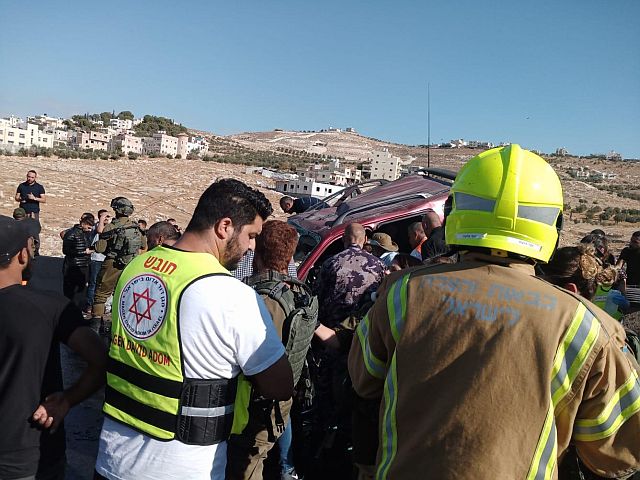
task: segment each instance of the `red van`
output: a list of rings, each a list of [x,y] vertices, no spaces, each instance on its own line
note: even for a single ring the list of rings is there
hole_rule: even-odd
[[[331,206],[327,208],[310,209],[300,214],[292,216],[287,220],[299,232],[299,240],[294,259],[298,268],[298,276],[301,280],[309,282],[315,278],[316,269],[327,258],[343,250],[342,237],[347,224],[355,222],[362,224],[369,234],[374,231],[381,231],[390,235],[399,245],[400,251],[409,253],[411,249],[408,243],[407,229],[410,224],[419,221],[427,209],[433,209],[443,217],[443,206],[449,192],[455,173],[444,170],[429,169],[426,175],[409,175],[392,182],[374,181],[359,185],[353,185],[338,193],[334,199],[325,199]]]

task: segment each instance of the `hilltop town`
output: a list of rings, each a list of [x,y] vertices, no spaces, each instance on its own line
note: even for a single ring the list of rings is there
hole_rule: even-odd
[[[43,253],[60,255],[59,231],[76,222],[80,213],[107,207],[111,198],[121,194],[130,197],[138,209],[135,216],[152,222],[172,217],[185,225],[200,193],[214,178],[228,176],[238,178],[264,191],[276,206],[281,194],[327,196],[348,184],[372,178],[395,179],[402,175],[418,172],[427,166],[456,171],[472,156],[494,145],[488,142],[457,139],[444,144],[409,146],[367,137],[350,127],[301,132],[276,129],[269,132],[249,132],[227,136],[189,129],[169,119],[149,115],[136,119],[131,112],[80,115],[65,120],[41,115],[23,120],[16,117],[0,119],[0,158],[4,173],[0,190],[1,213],[9,214],[16,205],[13,199],[17,183],[24,180],[25,171],[33,167],[47,190],[48,203],[43,207]],[[561,243],[570,245],[595,227],[607,230],[615,250],[619,250],[640,224],[640,162],[622,159],[615,152],[579,157],[559,148],[551,154],[540,152],[555,168],[564,184],[566,220]]]

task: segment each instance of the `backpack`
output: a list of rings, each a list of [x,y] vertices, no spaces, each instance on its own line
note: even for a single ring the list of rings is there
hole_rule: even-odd
[[[134,221],[117,229],[112,249],[115,254],[114,261],[114,265],[116,268],[123,269],[133,258],[139,254],[139,251],[142,247],[142,233],[138,225]]]
[[[287,357],[293,372],[294,385],[298,383],[304,366],[306,357],[316,326],[318,311],[318,298],[312,294],[308,286],[296,279],[273,271],[255,275],[246,280],[247,284],[253,288],[258,294],[269,297],[277,302],[284,312],[285,318],[282,329],[282,339]],[[296,285],[295,292],[288,284]]]
[[[627,346],[628,346],[630,351],[635,359],[640,365],[640,338],[636,332],[630,329],[625,329]]]

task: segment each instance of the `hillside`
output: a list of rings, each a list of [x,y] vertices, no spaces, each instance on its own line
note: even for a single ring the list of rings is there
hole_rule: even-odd
[[[259,175],[245,173],[247,166],[216,163],[212,161],[140,158],[135,160],[122,158],[118,160],[94,160],[17,157],[0,156],[0,163],[3,174],[0,180],[0,213],[9,215],[17,205],[13,199],[17,184],[23,180],[27,170],[33,168],[39,172],[38,181],[45,186],[48,200],[42,211],[42,252],[51,255],[61,255],[61,241],[58,235],[59,231],[75,223],[82,212],[108,208],[111,199],[120,195],[128,196],[137,208],[134,218],[144,218],[150,223],[171,217],[176,218],[180,225],[185,226],[201,193],[217,177],[234,177],[262,190],[272,202],[277,218],[285,218],[277,204],[281,195],[273,190],[273,181]],[[591,165],[595,168],[618,173],[619,177],[616,181],[629,191],[638,189],[640,172],[638,165],[621,162],[610,162],[566,157],[554,164],[560,175],[565,191],[566,203],[575,207],[581,198],[590,207],[596,204],[603,209],[611,207],[640,209],[640,202],[599,190],[593,185],[574,180],[568,173],[570,168],[579,165]],[[619,251],[628,240],[632,232],[640,229],[640,224],[627,222],[583,223],[584,214],[569,214],[573,217],[566,222],[561,244],[574,244],[585,234],[595,228],[604,228],[611,238],[614,250]],[[478,151],[470,150],[434,150],[432,154],[432,166],[456,169]],[[212,150],[225,148],[231,151],[256,151],[258,147],[249,147],[249,140],[237,140],[233,137],[216,137],[218,142]],[[372,139],[358,140],[365,137],[343,135],[345,145],[350,139],[352,151],[363,151]],[[417,151],[416,147],[388,146],[400,155],[404,151]],[[262,151],[270,151],[281,144],[274,142],[261,144]]]

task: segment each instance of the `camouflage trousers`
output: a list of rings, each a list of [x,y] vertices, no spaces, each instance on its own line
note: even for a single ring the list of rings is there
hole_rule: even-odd
[[[123,270],[114,267],[114,259],[105,259],[98,274],[96,284],[96,290],[92,312],[94,317],[102,317],[105,312],[105,303],[109,296],[113,294],[118,280]]]

